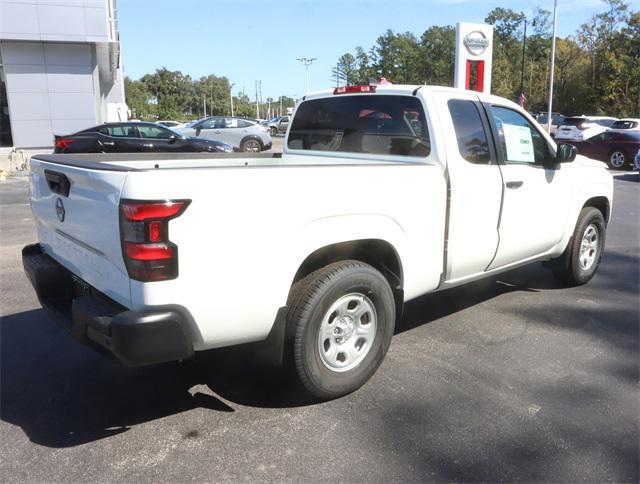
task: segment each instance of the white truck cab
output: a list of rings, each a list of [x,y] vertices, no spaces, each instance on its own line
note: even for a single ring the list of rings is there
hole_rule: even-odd
[[[593,277],[602,255],[612,203],[612,178],[603,163],[578,156],[571,145],[558,145],[516,103],[497,97],[440,86],[347,86],[306,96],[293,114],[282,155],[36,155],[31,161],[31,201],[39,242],[23,249],[23,265],[43,305],[83,343],[103,346],[128,366],[189,358],[199,350],[256,342],[274,363],[290,362],[307,391],[319,398],[333,398],[357,389],[373,375],[385,356],[404,302],[425,294],[455,286],[536,261],[546,261],[555,276],[570,284],[584,284]]]

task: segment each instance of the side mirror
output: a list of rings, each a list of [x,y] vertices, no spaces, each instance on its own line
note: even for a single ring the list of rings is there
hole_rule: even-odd
[[[199,126],[195,128],[195,136],[199,136],[200,133],[202,128]]]
[[[170,135],[169,139],[169,143],[175,143],[176,139],[177,141],[177,136],[175,135]]]
[[[557,145],[556,162],[559,163],[571,162],[575,160],[577,153],[577,149],[574,145],[563,143]]]

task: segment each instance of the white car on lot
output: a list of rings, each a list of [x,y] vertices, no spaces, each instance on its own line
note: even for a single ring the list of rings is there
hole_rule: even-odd
[[[252,152],[256,153],[262,151],[272,148],[272,139],[267,128],[255,122],[243,118],[216,116],[205,118],[181,128],[175,129],[180,133],[188,136],[205,138],[224,143],[233,146],[236,151]]]
[[[427,293],[444,290],[536,261],[544,261],[557,277],[569,285],[584,284],[594,276],[603,252],[613,196],[612,178],[603,163],[577,156],[575,146],[555,143],[521,107],[500,97],[442,87],[389,85],[344,87],[306,96],[295,111],[282,155],[195,155],[174,154],[152,156],[36,155],[31,159],[30,198],[39,242],[23,249],[23,264],[42,304],[82,343],[100,346],[129,366],[191,358],[198,351],[252,342],[268,363],[288,362],[305,388],[319,399],[335,398],[357,389],[369,379],[383,361],[405,302]]]
[[[597,116],[579,116],[575,117],[568,117],[564,119],[557,131],[555,136],[557,141],[583,141],[603,132],[610,128],[617,119],[617,118]]]

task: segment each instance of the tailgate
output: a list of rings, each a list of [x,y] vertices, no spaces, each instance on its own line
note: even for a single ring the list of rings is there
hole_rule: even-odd
[[[125,306],[130,307],[130,295],[129,278],[122,258],[119,223],[119,203],[121,191],[127,175],[126,171],[95,170],[79,167],[62,165],[32,158],[30,178],[30,200],[39,240],[43,251],[93,287]],[[68,181],[68,194],[65,186]]]

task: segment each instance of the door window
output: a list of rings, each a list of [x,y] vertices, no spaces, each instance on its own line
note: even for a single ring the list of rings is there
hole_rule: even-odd
[[[503,157],[506,163],[544,165],[546,161],[553,158],[552,152],[545,138],[523,115],[511,109],[498,106],[491,106],[491,111],[497,130]]]
[[[220,118],[211,118],[202,122],[198,127],[201,129],[219,129],[224,127],[224,120]]]
[[[139,136],[135,127],[127,125],[117,125],[113,126],[104,126],[100,128],[99,133],[114,137],[120,137],[135,138]]]
[[[453,123],[459,151],[462,157],[470,163],[479,164],[489,164],[491,160],[489,148],[489,142],[476,103],[469,100],[461,100],[453,99],[448,102],[448,106]]]
[[[224,118],[224,128],[237,128],[239,127],[238,122],[239,120],[236,118]]]
[[[166,129],[157,126],[145,125],[139,125],[138,129],[141,138],[166,139],[170,139],[175,134],[170,131]]]
[[[237,127],[242,128],[248,128],[254,125],[255,124],[247,120],[239,119],[237,121]]]

